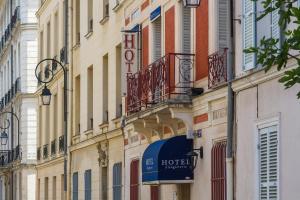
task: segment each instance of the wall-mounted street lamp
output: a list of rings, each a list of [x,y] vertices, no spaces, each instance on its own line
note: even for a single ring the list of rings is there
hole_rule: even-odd
[[[203,148],[202,146],[198,149],[194,149],[191,151],[187,153],[187,157],[188,157],[191,163],[191,169],[194,170],[196,168],[198,160],[198,158],[199,156],[202,160],[203,158]]]
[[[201,0],[183,0],[183,3],[184,7],[192,8],[196,8],[200,6]]]
[[[43,105],[50,105],[51,99],[51,95],[52,95],[50,91],[47,87],[46,84],[42,91],[41,96]]]
[[[47,86],[47,84],[51,82],[53,80],[54,76],[53,69],[56,69],[58,64],[62,69],[63,70],[64,84],[64,98],[63,96],[64,104],[64,146],[64,191],[66,195],[67,189],[67,71],[66,67],[63,66],[63,64],[55,59],[50,58],[46,58],[46,59],[41,60],[37,65],[35,69],[35,75],[37,79],[39,82],[44,84],[44,88],[42,89],[41,98],[43,105],[49,106],[51,102],[51,93]],[[51,69],[47,69],[48,76],[43,79],[43,77],[39,76],[39,71],[41,70],[38,70],[39,66],[45,62],[51,62],[51,63],[52,68]]]
[[[2,131],[0,137],[1,141],[1,145],[7,145],[8,137],[8,135],[5,131],[4,129],[3,132]]]

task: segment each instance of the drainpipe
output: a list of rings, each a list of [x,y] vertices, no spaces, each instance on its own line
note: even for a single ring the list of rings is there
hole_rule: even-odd
[[[227,78],[228,82],[227,95],[227,153],[226,158],[227,190],[227,200],[233,200],[234,198],[234,175],[233,170],[234,172],[233,159],[233,137],[234,115],[234,94],[232,88],[233,74],[234,62],[233,58],[234,52],[233,50],[234,46],[234,37],[233,18],[234,20],[233,14],[233,10],[234,0],[229,0],[229,4],[230,14],[229,19],[230,34],[228,54],[227,66]]]

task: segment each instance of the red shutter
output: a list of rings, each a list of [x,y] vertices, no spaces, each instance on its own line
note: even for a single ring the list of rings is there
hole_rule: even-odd
[[[175,53],[175,7],[173,6],[168,10],[166,11],[165,16],[165,54],[174,53]],[[170,65],[169,63],[170,69],[170,87],[173,88],[175,84],[175,63],[173,57],[169,57],[170,59]]]
[[[212,158],[211,165],[212,169],[211,170],[211,178],[212,200],[226,200],[226,142],[219,142],[214,145],[211,152],[211,160]]]
[[[199,80],[208,76],[208,39],[209,41],[208,32],[208,0],[202,0],[200,5],[196,10],[196,80]]]
[[[147,26],[142,29],[142,67],[145,68],[148,66],[149,62],[149,27]]]
[[[159,200],[159,186],[153,185],[154,186],[150,186],[151,200]]]
[[[130,200],[139,200],[139,160],[135,160],[131,162],[130,169]]]

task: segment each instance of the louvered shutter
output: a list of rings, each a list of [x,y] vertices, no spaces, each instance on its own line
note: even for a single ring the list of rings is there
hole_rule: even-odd
[[[229,19],[230,17],[229,13],[230,15],[229,1],[227,0],[219,0],[218,7],[218,44],[219,50],[230,47],[229,46],[230,27]]]
[[[191,51],[191,9],[186,7],[183,7],[183,19],[182,23],[183,31],[183,39],[182,41],[183,53],[189,54]]]
[[[273,127],[264,128],[259,130],[259,190],[260,200],[276,200],[279,198],[278,191],[278,164],[278,139],[277,126],[271,126]]]
[[[256,21],[256,15],[255,13],[256,9],[255,2],[250,0],[244,0],[243,9],[243,49],[245,49],[256,46],[256,24],[255,19]],[[243,53],[243,65],[245,70],[247,70],[251,69],[255,67],[255,54]]]
[[[281,32],[280,27],[278,23],[279,21],[279,9],[277,9],[273,11],[271,15],[271,34],[272,38],[277,39],[279,39],[279,42],[277,46],[279,49],[281,45],[280,46]],[[275,2],[274,0],[272,2],[272,6],[274,6]]]
[[[121,188],[122,190],[122,163],[116,163],[113,167],[113,200],[121,200],[122,193]]]
[[[154,61],[158,60],[161,56],[161,17],[159,17],[154,21],[153,22],[152,26],[153,30],[153,44],[154,44],[152,49],[153,51],[153,61]]]
[[[85,183],[85,200],[91,200],[91,170],[86,170],[84,175]]]
[[[73,200],[78,200],[78,173],[76,172],[77,173],[73,173]]]
[[[139,160],[135,160],[131,162],[130,169],[130,200],[139,200]]]
[[[150,195],[151,195],[150,199],[153,200],[159,200],[159,186],[157,185],[151,185],[150,188]]]

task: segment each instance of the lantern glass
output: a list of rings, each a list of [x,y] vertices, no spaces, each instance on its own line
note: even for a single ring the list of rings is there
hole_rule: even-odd
[[[191,168],[193,171],[196,167],[198,160],[198,153],[197,153],[193,151],[192,151],[188,153],[187,154],[188,159],[189,158],[191,164]]]
[[[4,131],[3,131],[0,136],[1,141],[1,145],[6,145],[8,140],[8,134]]]
[[[46,85],[42,91],[42,92],[41,96],[43,105],[50,105],[51,99],[51,95],[52,95],[50,91],[47,87]]]
[[[199,7],[200,6],[201,0],[183,0],[184,7],[195,8]]]

